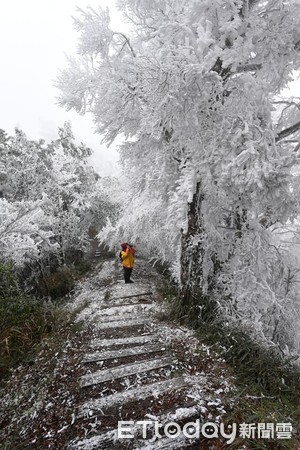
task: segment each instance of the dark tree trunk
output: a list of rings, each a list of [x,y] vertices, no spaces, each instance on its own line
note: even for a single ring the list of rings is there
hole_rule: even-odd
[[[208,292],[204,294],[203,287],[203,263],[204,253],[203,242],[205,239],[205,231],[203,227],[201,216],[201,209],[204,198],[200,181],[197,185],[195,194],[192,201],[189,205],[188,214],[188,229],[186,233],[182,234],[181,243],[181,290],[180,294],[181,304],[181,318],[185,318],[190,323],[195,326],[205,322],[211,322],[215,316],[216,312],[216,306]],[[213,285],[213,280],[210,280],[211,285]]]

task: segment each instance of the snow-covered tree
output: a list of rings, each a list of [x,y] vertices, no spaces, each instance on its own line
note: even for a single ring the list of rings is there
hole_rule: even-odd
[[[70,124],[66,123],[59,131],[59,138],[48,144],[41,140],[35,141],[29,140],[21,130],[16,130],[15,136],[8,136],[4,133],[0,134],[1,164],[0,175],[1,188],[0,219],[1,234],[0,245],[2,261],[12,261],[20,266],[30,262],[44,262],[47,266],[51,257],[55,265],[64,263],[67,252],[84,251],[88,243],[92,203],[101,195],[101,189],[96,187],[99,176],[95,173],[92,167],[87,164],[87,157],[91,155],[91,150],[82,144],[76,145]],[[107,213],[103,210],[102,222],[103,224]]]
[[[299,160],[300,123],[299,100],[281,98],[282,91],[300,68],[300,5],[298,0],[119,0],[118,5],[130,24],[131,34],[111,29],[108,9],[80,11],[75,23],[80,35],[78,56],[69,59],[69,67],[61,73],[57,83],[62,92],[60,102],[65,108],[93,114],[98,131],[109,145],[121,132],[125,138],[120,150],[124,171],[122,184],[124,188],[123,213],[116,230],[108,226],[102,236],[114,243],[124,235],[139,242],[152,257],[168,261],[182,288],[183,308],[201,316],[201,298],[209,297],[218,303],[219,311],[229,319],[254,329],[264,340],[299,349],[299,332],[289,331],[299,329],[299,297],[289,274],[298,270],[299,260],[294,258],[275,233],[276,224],[282,227],[292,223],[299,214],[297,178],[293,176]]]
[[[0,212],[1,216],[0,227],[0,239],[1,261],[12,261],[18,266],[22,266],[27,260],[40,258],[41,248],[47,248],[48,251],[55,251],[56,246],[51,241],[53,234],[50,230],[47,230],[48,221],[42,209],[42,199],[40,202],[24,201],[9,202],[5,199],[0,199]]]

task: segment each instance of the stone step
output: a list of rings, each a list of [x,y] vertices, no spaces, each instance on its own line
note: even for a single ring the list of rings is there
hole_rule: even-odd
[[[189,408],[177,408],[174,413],[163,413],[156,416],[147,416],[142,419],[148,421],[147,431],[154,430],[154,421],[158,422],[163,429],[158,431],[159,435],[154,436],[154,432],[151,434],[156,438],[153,443],[153,438],[149,436],[148,439],[142,437],[143,425],[138,423],[141,419],[132,421],[132,424],[127,423],[123,424],[123,430],[114,429],[96,436],[72,442],[67,448],[81,450],[94,450],[101,449],[106,450],[120,448],[127,448],[141,450],[181,450],[186,448],[199,449],[199,440],[186,438],[180,427],[181,433],[177,436],[169,437],[161,433],[166,425],[172,423],[177,423],[182,419],[189,419],[194,422],[198,418],[199,412],[197,407],[193,406]],[[127,434],[127,438],[124,438],[124,433]],[[131,445],[126,447],[125,442]],[[128,434],[132,435],[129,438]],[[198,425],[200,428],[200,421]]]
[[[105,321],[106,322],[100,322],[96,324],[95,325],[95,329],[98,330],[104,330],[109,329],[122,328],[141,325],[145,325],[150,322],[149,321],[149,317],[145,316],[141,316],[135,319],[124,319],[124,316],[119,318],[114,317],[114,320],[110,321],[107,321],[107,317]]]
[[[128,295],[124,295],[117,297],[111,297],[110,301],[111,300],[120,300],[125,299],[134,298],[142,296],[148,296],[153,295],[153,292],[151,292],[147,291],[149,292],[144,292],[133,294]]]
[[[131,347],[123,349],[103,352],[95,352],[90,354],[86,354],[83,359],[84,363],[94,362],[107,360],[124,357],[129,356],[139,355],[156,352],[162,351],[167,348],[161,345],[155,345],[152,344],[148,345],[135,347]]]
[[[143,307],[143,306],[147,307],[152,306],[156,306],[155,303],[154,303],[150,301],[145,301],[141,302],[123,303],[116,303],[108,304],[104,306],[101,307],[101,313],[103,310],[103,312],[107,310],[107,309],[120,308],[125,308],[132,307],[134,308],[139,306]]]
[[[149,303],[149,304],[138,303],[136,304],[119,305],[117,306],[113,305],[108,307],[102,308],[101,309],[97,314],[99,318],[103,318],[117,316],[115,315],[121,316],[126,315],[129,319],[131,314],[134,318],[137,314],[141,315],[150,312],[151,310],[155,310],[156,306],[153,304]]]
[[[90,438],[85,438],[81,439],[71,442],[67,445],[67,450],[116,450],[115,441],[115,437],[114,432],[110,432],[103,435],[94,436]]]
[[[157,342],[159,338],[157,334],[144,334],[146,335],[138,336],[133,336],[125,338],[103,339],[95,339],[91,340],[89,346],[93,348],[98,347],[107,347],[115,345],[123,345],[140,344],[152,342]]]
[[[189,385],[187,381],[182,377],[177,377],[171,379],[140,386],[126,391],[119,392],[97,399],[85,402],[79,409],[79,416],[87,416],[91,415],[90,412],[95,412],[102,411],[103,409],[111,406],[124,404],[128,402],[144,400],[149,397],[156,397],[165,393],[165,392],[177,390],[181,389]]]
[[[90,438],[82,439],[76,442],[70,443],[67,447],[67,449],[72,450],[115,450],[119,448],[118,443],[122,443],[124,445],[124,439],[117,439],[117,429],[111,432],[103,435],[94,436]],[[162,438],[158,440],[153,443],[146,444],[147,441],[145,439],[145,445],[141,444],[141,440],[132,446],[124,447],[126,446],[120,447],[124,449],[126,448],[134,450],[182,450],[186,448],[190,448],[188,440],[182,435],[181,435],[176,438]],[[132,439],[125,438],[128,443],[132,441]],[[198,443],[196,448],[200,448]]]
[[[121,314],[109,315],[102,315],[98,309],[96,314],[94,314],[94,320],[98,319],[98,323],[103,323],[120,322],[125,320],[136,320],[136,319],[141,317],[141,314],[138,314],[134,315],[129,313],[125,314]]]
[[[136,374],[145,372],[156,369],[162,368],[177,363],[176,359],[169,356],[153,359],[152,359],[127,365],[123,365],[116,367],[108,369],[97,371],[91,374],[86,374],[81,377],[80,382],[81,387],[86,387],[125,377]]]

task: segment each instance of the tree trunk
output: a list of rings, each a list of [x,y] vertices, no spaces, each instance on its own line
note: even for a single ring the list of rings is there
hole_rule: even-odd
[[[193,325],[196,326],[204,322],[211,322],[215,316],[216,310],[216,305],[210,297],[208,293],[204,293],[203,286],[203,269],[204,249],[202,243],[205,238],[205,231],[201,219],[201,206],[204,198],[200,182],[197,182],[196,190],[192,201],[189,205],[188,214],[188,229],[186,233],[181,236],[181,290],[180,294],[181,306],[180,316]],[[214,282],[211,279],[211,284]]]

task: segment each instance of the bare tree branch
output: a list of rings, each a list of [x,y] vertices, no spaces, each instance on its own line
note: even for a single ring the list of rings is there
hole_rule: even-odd
[[[277,142],[294,133],[300,130],[300,121],[278,133],[276,139],[275,137],[275,142]]]
[[[298,108],[300,108],[300,102],[298,103],[294,100],[297,98],[299,101],[300,99],[300,98],[297,97],[293,97],[293,100],[286,100],[274,101],[271,103],[276,104],[280,104],[293,105],[297,107]]]
[[[261,63],[258,63],[254,64],[249,64],[245,66],[236,67],[238,68],[237,69],[235,73],[240,73],[245,72],[256,71],[262,69],[262,67],[263,67]]]
[[[298,143],[298,144],[294,149],[293,151],[296,153],[299,151],[300,147],[300,143]]]
[[[136,57],[135,51],[134,50],[131,44],[129,39],[124,33],[120,32],[113,32],[114,35],[118,35],[122,37],[123,37],[124,41],[128,46],[133,56]],[[123,46],[122,49],[124,46],[123,44]]]

